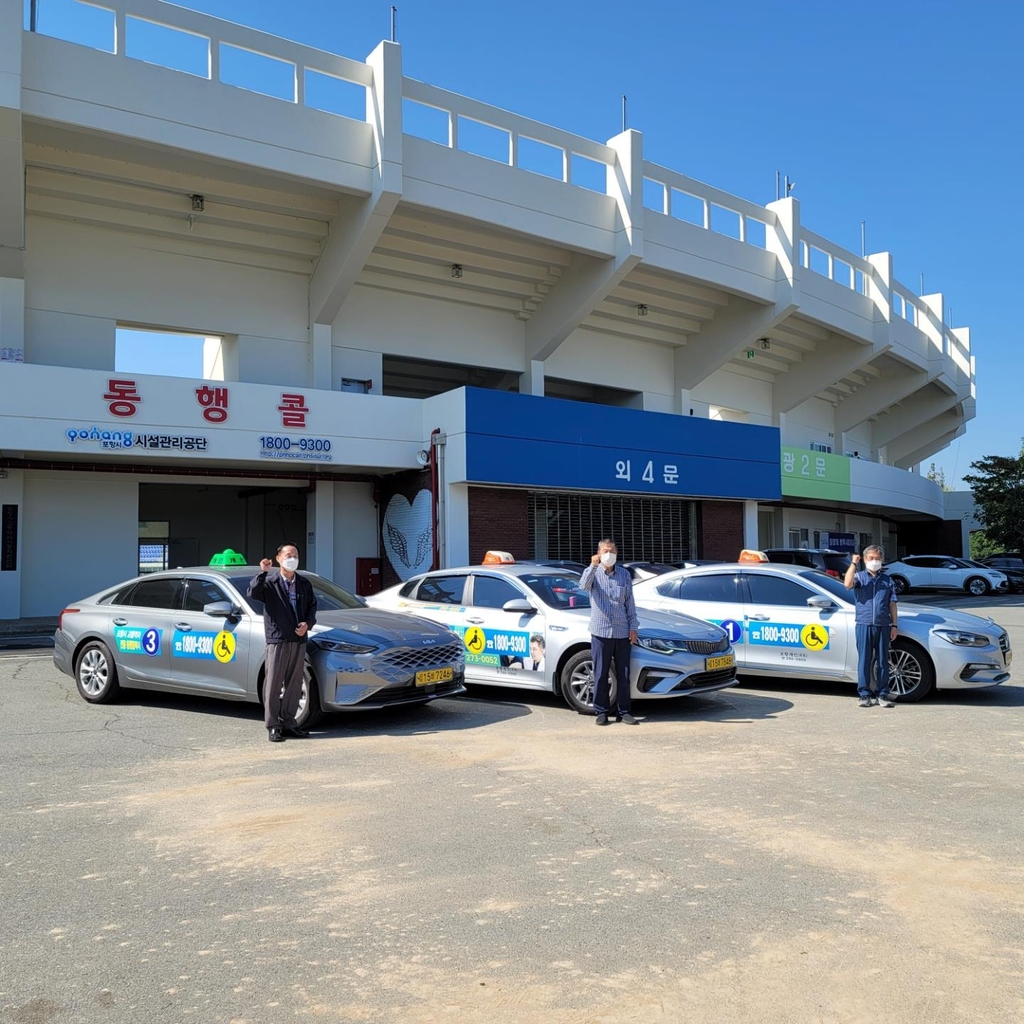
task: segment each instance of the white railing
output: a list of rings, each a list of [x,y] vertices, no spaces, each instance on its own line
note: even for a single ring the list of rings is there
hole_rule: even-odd
[[[52,35],[123,57],[162,66],[216,82],[360,120],[366,120],[365,90],[372,85],[372,69],[363,63],[158,0],[127,0],[95,3],[76,0],[76,6],[89,11],[90,31],[79,38],[70,37],[68,27],[55,18],[52,24],[47,18],[46,0],[39,0],[38,34]],[[358,97],[343,104],[352,110],[344,112],[306,100],[306,90],[312,75],[329,80],[317,86],[330,88],[328,82],[342,83],[362,90],[361,111]],[[163,45],[147,46],[146,32],[162,37]],[[233,68],[226,81],[224,74],[225,57]],[[273,80],[284,84],[277,92],[268,91]],[[239,79],[232,81],[230,75],[238,71]]]
[[[405,78],[403,83],[404,131],[454,150],[459,150],[601,193],[607,193],[607,169],[617,161],[614,148],[510,112],[410,78]],[[430,119],[430,112],[441,117]]]
[[[801,226],[800,237],[800,251],[799,258],[801,266],[825,277],[832,281],[860,294],[867,295],[869,283],[873,274],[873,267],[868,261],[816,234]]]
[[[686,176],[669,168],[644,161],[644,204],[646,208],[763,248],[766,244],[767,230],[776,226],[777,218],[773,211]]]

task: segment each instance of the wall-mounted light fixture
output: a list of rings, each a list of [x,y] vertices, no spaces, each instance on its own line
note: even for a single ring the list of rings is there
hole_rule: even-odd
[[[454,262],[451,266],[451,277],[454,279],[460,279],[463,277],[464,273],[463,265]]]
[[[189,196],[191,203],[192,212],[203,212],[205,207],[205,199],[203,195],[197,194],[193,194]]]
[[[637,306],[637,313],[638,317],[643,317],[647,316],[649,311],[647,305],[643,303],[639,303]]]
[[[768,351],[771,347],[771,343],[769,338],[764,337],[759,339],[759,343],[762,350]]]

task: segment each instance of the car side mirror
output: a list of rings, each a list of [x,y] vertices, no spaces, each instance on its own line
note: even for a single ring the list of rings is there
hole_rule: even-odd
[[[808,598],[807,603],[808,607],[824,610],[829,610],[835,607],[834,602],[829,597],[816,595]]]
[[[536,614],[537,609],[526,599],[513,599],[508,601],[503,605],[502,610],[505,612],[526,615],[531,615]]]
[[[206,604],[203,608],[203,613],[214,618],[235,619],[240,617],[242,609],[228,601],[218,601]]]

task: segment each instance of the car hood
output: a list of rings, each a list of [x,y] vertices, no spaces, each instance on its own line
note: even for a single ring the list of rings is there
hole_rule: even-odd
[[[317,625],[313,629],[314,636],[333,630],[338,630],[377,642],[397,644],[408,643],[418,643],[430,639],[446,642],[453,638],[453,634],[445,627],[424,618],[408,614],[371,608],[317,612]]]
[[[994,634],[994,636],[1006,631],[991,619],[969,613],[921,604],[898,602],[898,618],[901,625],[908,625],[912,622],[930,628],[949,628]]]

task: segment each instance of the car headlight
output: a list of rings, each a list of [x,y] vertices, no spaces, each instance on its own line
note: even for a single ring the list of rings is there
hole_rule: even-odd
[[[976,647],[990,646],[994,642],[987,636],[967,631],[938,629],[933,632],[948,642],[957,646]]]
[[[324,634],[313,637],[311,642],[320,648],[330,652],[351,654],[356,655],[369,653],[378,649],[378,645],[374,644],[356,643],[331,639]]]
[[[638,645],[654,652],[664,654],[672,654],[689,650],[685,640],[666,639],[660,637],[642,636],[638,638]]]

